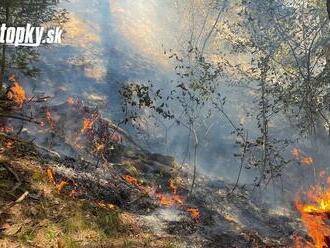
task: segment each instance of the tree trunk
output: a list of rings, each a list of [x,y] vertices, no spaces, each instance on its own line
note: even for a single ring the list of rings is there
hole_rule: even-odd
[[[5,42],[2,46],[1,66],[0,75],[0,93],[4,90],[3,88],[4,82],[4,78],[6,67],[6,44]],[[4,5],[6,6],[6,17],[5,21],[6,25],[8,25],[9,19],[9,5],[6,0],[4,1]]]

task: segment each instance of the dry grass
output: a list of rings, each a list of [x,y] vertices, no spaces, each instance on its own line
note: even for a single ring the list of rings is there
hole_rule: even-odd
[[[53,247],[63,248],[88,247],[111,247],[116,248],[122,247],[126,248],[131,247],[168,247],[166,248],[179,247],[169,238],[163,238],[143,231],[138,222],[138,217],[131,213],[123,211],[117,207],[100,206],[96,203],[81,199],[74,199],[64,193],[58,193],[53,184],[49,182],[43,164],[35,157],[20,156],[10,157],[0,154],[0,163],[6,163],[13,168],[22,180],[21,186],[13,192],[9,192],[16,183],[14,177],[0,167],[0,209],[4,206],[15,200],[23,191],[29,191],[30,195],[22,202],[9,209],[5,214],[0,215],[0,248],[5,247],[38,247],[42,248]]]

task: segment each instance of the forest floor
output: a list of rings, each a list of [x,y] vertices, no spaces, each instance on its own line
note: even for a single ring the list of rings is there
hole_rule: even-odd
[[[85,179],[80,178],[71,172],[74,167],[70,162],[65,162],[54,159],[46,159],[35,150],[27,145],[16,143],[9,148],[0,150],[0,247],[38,247],[42,248],[55,247],[59,248],[84,247],[133,247],[176,248],[191,247],[200,248],[204,247],[217,248],[291,247],[295,235],[306,237],[297,218],[291,216],[290,210],[283,214],[273,209],[262,208],[250,201],[241,188],[234,194],[228,197],[228,189],[233,187],[223,181],[200,176],[196,183],[195,197],[191,199],[176,198],[190,186],[183,180],[192,176],[179,171],[175,176],[183,181],[175,195],[165,194],[166,182],[162,185],[163,196],[144,192],[153,181],[138,182],[149,174],[135,169],[140,167],[137,154],[130,154],[136,158],[130,162],[133,168],[124,169],[133,175],[139,174],[139,181],[132,180],[132,185],[115,181],[122,178],[120,170],[102,170],[100,175],[112,174],[113,178],[108,180],[105,186],[95,180],[95,185],[88,184],[94,181],[93,177],[86,180],[86,170],[75,173],[85,175]],[[156,165],[156,161],[168,158],[153,155],[153,160],[144,160],[143,165],[153,162],[154,166],[166,170],[165,164]],[[151,178],[159,177],[160,182],[168,180],[169,175],[164,171],[159,174],[149,172]],[[86,187],[85,195],[75,196],[75,192]],[[77,190],[71,180],[60,173],[70,176],[79,185]],[[97,174],[98,169],[91,168],[92,175]],[[63,179],[72,185],[61,185]],[[113,197],[118,193],[118,205]],[[121,193],[112,190],[117,188],[122,189]],[[199,212],[193,219],[194,209]],[[178,205],[169,206],[174,200]],[[82,162],[77,160],[78,165],[83,167]],[[12,172],[8,171],[5,167],[10,168]]]
[[[155,247],[172,248],[181,247],[179,242],[172,236],[158,236],[140,227],[139,221],[135,215],[114,205],[82,199],[77,199],[59,191],[49,179],[45,167],[39,157],[32,154],[28,155],[16,152],[11,155],[0,155],[0,164],[4,164],[11,168],[20,179],[19,186],[15,177],[1,166],[0,167],[0,215],[0,247],[38,247],[42,248],[51,247],[65,248],[84,247]],[[30,193],[20,202],[12,205],[25,192]]]

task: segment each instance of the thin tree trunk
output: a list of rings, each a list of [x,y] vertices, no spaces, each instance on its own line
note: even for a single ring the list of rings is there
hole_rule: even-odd
[[[2,46],[2,53],[1,62],[0,79],[0,94],[3,90],[4,80],[4,78],[6,67],[6,41]],[[9,19],[9,5],[6,0],[4,2],[4,3],[6,7],[6,18],[5,22],[7,26],[8,25]]]
[[[190,191],[190,195],[194,194],[193,193],[193,188],[194,190],[197,174],[197,159],[198,143],[199,143],[197,135],[195,130],[193,126],[192,125],[192,129],[194,136],[194,158],[193,167],[194,165],[193,172],[193,177]]]

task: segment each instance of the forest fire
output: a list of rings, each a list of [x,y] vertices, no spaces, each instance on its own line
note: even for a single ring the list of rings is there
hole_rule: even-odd
[[[301,151],[300,149],[296,148],[295,147],[292,151],[292,155],[302,164],[308,166],[313,164],[314,163],[314,159],[313,158],[309,156],[305,156]]]
[[[55,183],[55,178],[54,173],[52,169],[53,168],[47,168],[47,170],[46,171],[49,182],[53,183],[54,185]]]
[[[181,195],[176,194],[177,187],[176,187],[173,179],[170,179],[168,183],[169,183],[169,188],[170,188],[172,192],[171,194],[159,193],[153,193],[153,192],[150,187],[142,185],[139,181],[139,180],[134,177],[129,175],[124,175],[126,176],[122,176],[123,179],[130,184],[131,184],[142,190],[147,193],[152,193],[151,195],[155,196],[158,200],[161,205],[166,207],[183,206],[184,206],[186,199],[186,197]],[[187,208],[186,210],[191,216],[194,220],[198,220],[200,217],[200,213],[198,209],[196,208]]]
[[[66,186],[70,183],[67,182],[62,180],[61,182],[56,185],[56,190],[60,193],[65,187]]]
[[[147,193],[151,192],[151,187],[143,185],[138,179],[132,176],[128,175],[125,175],[121,177],[128,183],[135,186],[144,192]]]
[[[175,195],[169,195],[161,194],[157,194],[157,196],[161,205],[168,207],[171,207],[177,205],[183,205],[184,201],[185,200],[183,196]]]
[[[21,108],[26,100],[26,94],[24,89],[19,83],[14,75],[11,75],[9,78],[9,82],[10,80],[11,84],[6,94],[7,99],[13,102],[17,107]]]
[[[199,220],[200,216],[200,214],[199,209],[195,208],[188,208],[187,210],[191,215],[191,217],[195,220]]]
[[[172,194],[162,194],[158,193],[157,196],[161,205],[168,207],[171,207],[177,205],[183,205],[186,198],[177,194],[177,186],[174,179],[169,179],[168,184],[169,189],[171,190]]]
[[[83,126],[81,130],[81,133],[84,133],[88,131],[89,130],[91,130],[94,124],[95,120],[89,118],[85,118],[83,121]]]
[[[123,179],[129,183],[136,186],[139,186],[138,180],[134,177],[129,175],[125,175],[124,177],[123,175]]]
[[[304,195],[307,200],[303,201],[299,196],[295,201],[295,205],[301,216],[301,219],[307,230],[309,235],[312,239],[314,244],[302,244],[302,241],[296,240],[295,248],[306,247],[312,247],[319,248],[330,247],[330,226],[329,222],[330,218],[330,182],[329,177],[324,176],[326,175],[325,171],[321,171],[320,176],[319,184],[311,187]]]

